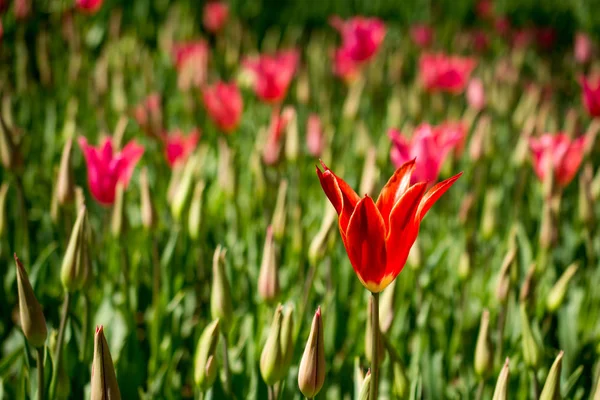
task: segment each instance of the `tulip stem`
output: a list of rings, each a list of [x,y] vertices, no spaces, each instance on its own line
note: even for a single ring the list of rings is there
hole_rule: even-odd
[[[377,400],[378,396],[379,372],[379,341],[380,337],[379,318],[379,293],[372,293],[372,308],[371,318],[372,330],[371,328],[372,338],[371,357],[372,361],[371,370],[371,378],[369,399]]]
[[[271,385],[267,386],[268,392],[268,400],[276,400],[273,386],[269,386]]]
[[[531,371],[532,379],[534,394],[534,398],[537,399],[538,399],[540,394],[539,383],[537,377],[537,375],[535,369],[532,369]]]
[[[86,363],[87,357],[87,348],[89,332],[89,327],[91,322],[91,318],[90,301],[88,296],[85,292],[83,295],[84,311],[84,316],[82,324],[83,324],[82,329],[82,345],[81,356],[80,360]]]
[[[483,379],[482,379],[479,383],[476,396],[476,400],[480,400],[483,399],[483,395],[485,387],[485,383]]]
[[[62,355],[62,350],[64,339],[65,330],[71,303],[71,297],[70,292],[67,291],[64,298],[63,307],[59,328],[56,347],[54,359],[55,361],[55,366],[53,369],[53,374],[51,386],[51,398],[55,397],[54,395],[56,391],[57,387],[59,372],[61,367]]]
[[[231,394],[231,372],[229,366],[228,348],[228,344],[227,335],[223,334],[222,346],[223,356],[223,361],[224,381],[223,383],[226,394]]]
[[[44,346],[37,348],[37,361],[38,393],[38,397],[37,395],[38,400],[44,400],[44,361],[43,363],[44,357]]]

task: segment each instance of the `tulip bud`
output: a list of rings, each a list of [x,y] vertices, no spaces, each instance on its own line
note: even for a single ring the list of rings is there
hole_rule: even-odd
[[[275,245],[273,241],[273,232],[270,226],[267,229],[262,260],[260,268],[258,286],[258,293],[263,300],[270,302],[275,300],[279,293],[279,284],[278,269],[275,251]]]
[[[573,263],[568,267],[555,284],[552,288],[548,294],[546,301],[546,305],[549,312],[555,312],[562,304],[564,300],[567,290],[568,284],[577,271],[578,267],[577,263]]]
[[[594,208],[595,204],[591,191],[593,179],[593,170],[591,165],[588,161],[584,166],[580,175],[579,184],[579,215],[581,220],[588,228],[593,227],[595,220]]]
[[[484,114],[478,121],[473,134],[470,141],[469,146],[469,154],[471,159],[475,162],[479,161],[486,153],[486,140],[489,135],[490,117]]]
[[[370,393],[371,373],[370,369],[369,369],[366,374],[364,379],[362,383],[361,389],[358,398],[358,400],[369,400]]]
[[[91,400],[117,399],[121,398],[116,376],[113,362],[107,342],[103,331],[103,327],[99,325],[96,329],[94,344],[94,354],[92,367],[91,384]]]
[[[484,378],[492,371],[493,351],[489,333],[489,310],[484,310],[481,317],[480,328],[476,344],[474,365],[475,371],[479,377]]]
[[[42,347],[46,341],[47,335],[47,328],[45,319],[42,308],[35,295],[29,281],[27,273],[18,257],[14,254],[17,271],[17,283],[19,299],[19,306],[21,326],[24,334],[30,344],[35,347]]]
[[[396,292],[395,288],[396,284],[396,280],[393,280],[388,286],[381,295],[380,305],[379,320],[380,329],[382,333],[387,333],[389,330],[392,324],[394,316],[394,304],[396,296]]]
[[[201,181],[196,182],[190,206],[188,224],[188,228],[189,234],[191,239],[194,240],[198,239],[200,231],[201,223],[203,200],[203,194],[205,187],[205,183],[202,179]]]
[[[464,282],[469,278],[471,271],[471,264],[469,252],[465,250],[461,254],[459,260],[457,272],[459,279]]]
[[[125,214],[124,205],[124,187],[122,183],[118,182],[116,187],[115,200],[112,210],[111,227],[111,231],[112,235],[115,239],[119,239],[124,227]]]
[[[0,185],[0,236],[3,236],[6,232],[7,228],[6,205],[6,200],[9,187],[8,183],[5,182]]]
[[[194,380],[196,385],[203,391],[205,391],[213,385],[217,375],[217,370],[215,360],[216,347],[217,347],[219,339],[219,319],[216,319],[207,326],[201,335],[196,348],[196,352],[194,358]]]
[[[410,389],[410,384],[406,375],[404,367],[399,360],[393,360],[393,392],[397,398],[401,399],[406,398],[408,393]]]
[[[327,202],[324,216],[322,220],[321,226],[318,232],[314,237],[309,247],[308,256],[309,263],[312,265],[316,265],[321,260],[325,253],[327,240],[329,234],[334,224],[337,215],[334,208]]]
[[[281,343],[282,359],[283,361],[281,370],[285,376],[292,362],[294,353],[294,330],[293,307],[286,307],[284,312],[281,330]]]
[[[509,360],[507,357],[498,377],[493,396],[492,400],[508,400],[508,391],[509,369]]]
[[[70,238],[61,267],[61,280],[63,285],[68,292],[72,292],[81,288],[85,278],[85,269],[84,254],[85,248],[83,243],[86,239],[87,221],[87,215],[86,208],[82,206],[72,230]]]
[[[303,69],[298,75],[296,86],[296,96],[298,103],[303,104],[307,104],[310,99],[310,83],[308,74],[306,69]]]
[[[325,139],[323,129],[320,118],[318,114],[310,114],[307,121],[306,134],[306,142],[309,154],[315,157],[319,157],[321,155],[323,148],[325,144]]]
[[[225,139],[221,137],[218,142],[219,154],[218,180],[219,186],[225,195],[229,198],[233,197],[235,193],[235,173],[232,161],[233,161],[232,152]]]
[[[230,330],[233,313],[233,308],[231,298],[231,291],[229,282],[225,270],[225,256],[226,250],[219,245],[216,249],[213,258],[213,275],[211,289],[211,318],[220,320],[222,329],[225,334]]]
[[[358,399],[361,391],[363,381],[364,381],[365,376],[360,365],[360,358],[355,356],[354,361],[354,375],[353,379],[354,393],[354,398]]]
[[[12,132],[0,111],[0,160],[4,168],[8,170],[13,170],[21,164],[21,156],[12,136]]]
[[[349,87],[348,93],[344,102],[342,111],[342,115],[345,120],[351,121],[355,120],[365,84],[365,78],[360,77],[352,82]]]
[[[490,239],[495,232],[497,222],[496,213],[498,209],[499,204],[502,198],[501,193],[499,189],[494,188],[489,190],[488,191],[484,201],[483,210],[483,214],[482,218],[481,227],[482,235],[484,239]]]
[[[171,176],[169,182],[167,190],[167,202],[172,206],[173,201],[177,192],[177,189],[181,180],[185,166],[185,164],[180,163],[176,163],[173,167],[171,172]]]
[[[533,296],[535,289],[535,284],[536,264],[532,263],[529,268],[522,286],[521,285],[520,297],[520,301],[525,304],[533,302],[534,298]]]
[[[271,225],[274,238],[279,241],[283,239],[285,229],[287,213],[286,204],[286,199],[288,184],[287,180],[282,180],[279,185],[278,192],[275,209],[272,218]]]
[[[478,111],[482,109],[485,105],[486,100],[485,97],[485,91],[482,80],[479,78],[472,78],[469,82],[466,91],[466,96],[469,106],[473,109]]]
[[[503,263],[499,274],[497,288],[496,292],[498,300],[502,303],[505,303],[507,300],[510,287],[510,269],[515,259],[516,255],[516,249],[511,246],[503,261]]]
[[[560,387],[560,378],[562,366],[562,360],[564,353],[563,351],[560,351],[555,360],[549,372],[545,383],[540,396],[538,400],[555,400],[561,398]]]
[[[403,100],[401,94],[399,90],[393,90],[388,102],[387,106],[386,121],[386,126],[391,127],[398,126],[402,123],[403,111],[402,107],[403,105]]]
[[[522,338],[521,342],[523,347],[523,357],[526,364],[530,367],[534,369],[538,367],[540,359],[540,350],[538,345],[534,337],[531,329],[529,320],[526,309],[525,304],[519,304],[521,321]]]
[[[64,205],[72,202],[74,198],[74,190],[75,186],[72,168],[72,146],[73,142],[72,138],[68,138],[63,149],[58,175],[56,194],[59,204]]]
[[[368,308],[366,324],[365,343],[365,355],[370,364],[372,360],[373,349],[372,336],[372,322],[371,324],[373,308],[372,296],[369,296]],[[378,356],[379,364],[382,363],[385,356],[385,350],[382,336],[380,331],[378,343]]]
[[[180,179],[176,186],[171,204],[171,211],[175,221],[180,222],[183,210],[186,206],[191,188],[193,177],[198,160],[197,155],[193,154],[189,158],[186,163]]]
[[[141,171],[140,176],[140,186],[141,208],[141,219],[143,227],[147,230],[151,230],[155,226],[157,222],[157,218],[155,209],[153,204],[148,179],[147,167],[143,167]]]
[[[278,305],[277,309],[270,328],[269,335],[261,353],[260,364],[260,371],[264,381],[268,386],[272,386],[283,378],[281,368],[283,364],[283,356],[281,346],[282,305]]]
[[[326,367],[325,358],[323,327],[321,315],[321,308],[319,307],[315,314],[312,322],[310,334],[299,366],[298,377],[298,383],[300,390],[306,398],[314,398],[319,392],[324,384]]]
[[[296,111],[292,108],[290,108],[290,113],[289,118],[287,123],[285,139],[285,156],[287,160],[293,162],[297,161],[300,144],[299,146],[299,135],[298,130],[297,115]]]

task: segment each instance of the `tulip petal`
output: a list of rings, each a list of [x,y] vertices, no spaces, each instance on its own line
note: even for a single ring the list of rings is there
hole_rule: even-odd
[[[376,203],[376,205],[382,216],[387,227],[389,228],[389,216],[395,204],[406,191],[409,187],[412,173],[415,168],[415,158],[399,167],[388,181],[381,191]]]
[[[144,147],[140,145],[136,142],[132,140],[123,149],[119,155],[122,160],[119,164],[117,172],[118,176],[118,179],[126,188],[128,184],[133,173],[133,171],[137,163],[142,156],[144,152]]]
[[[317,172],[322,188],[339,215],[339,224],[340,230],[344,240],[347,230],[349,221],[360,198],[352,188],[342,179],[336,175],[323,163],[321,163],[325,171],[323,172],[317,167]]]
[[[385,226],[383,219],[372,199],[368,195],[358,202],[349,222],[348,226],[346,239],[344,242],[349,258],[354,269],[362,283],[369,289],[378,287],[382,279],[386,264],[386,259]]]
[[[417,215],[417,218],[420,222],[426,214],[436,201],[451,187],[462,174],[462,172],[437,184],[428,191],[422,199],[419,208]]]

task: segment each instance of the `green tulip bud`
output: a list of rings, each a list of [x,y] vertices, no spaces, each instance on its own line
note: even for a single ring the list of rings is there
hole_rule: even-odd
[[[509,360],[507,357],[498,377],[493,396],[492,400],[508,400],[508,392],[509,370]]]
[[[9,187],[8,183],[4,182],[0,187],[0,235],[5,235],[7,228],[6,205],[6,200]]]
[[[123,231],[125,218],[124,201],[124,185],[120,182],[118,182],[116,188],[115,201],[112,209],[111,228],[111,233],[115,239],[119,239],[119,238]]]
[[[299,138],[297,116],[296,110],[290,107],[289,110],[289,118],[288,122],[286,126],[285,141],[285,155],[286,159],[293,163],[297,160],[299,151]]]
[[[262,260],[259,273],[258,288],[258,292],[261,298],[267,302],[271,302],[275,300],[279,293],[279,284],[278,269],[275,251],[275,245],[273,239],[273,231],[271,225],[267,229]]]
[[[564,353],[563,351],[560,351],[553,364],[549,372],[545,383],[540,396],[539,400],[557,400],[561,398],[560,387],[560,378],[562,366],[562,360]]]
[[[308,258],[310,264],[315,265],[324,257],[327,245],[327,239],[334,225],[337,215],[334,208],[327,202],[325,210],[325,214],[322,220],[321,226],[318,232],[314,237],[309,247]]]
[[[235,194],[236,181],[235,176],[235,172],[233,164],[233,153],[227,143],[223,138],[219,138],[218,145],[219,150],[218,169],[218,180],[219,186],[227,198],[232,198]]]
[[[539,366],[540,356],[540,349],[533,335],[530,325],[525,304],[521,303],[519,307],[520,311],[522,335],[522,339],[521,341],[523,349],[522,348],[525,364],[534,369]]]
[[[153,204],[152,199],[148,178],[148,173],[146,167],[141,169],[140,178],[140,187],[141,207],[140,209],[142,226],[148,231],[155,227],[157,223],[157,218],[156,211]]]
[[[107,342],[103,332],[103,327],[99,325],[96,329],[94,344],[94,352],[92,368],[91,383],[91,400],[98,400],[111,399],[119,400],[121,397],[117,381],[113,362]]]
[[[79,212],[78,216],[72,230],[69,242],[65,254],[61,268],[61,280],[63,285],[67,291],[72,292],[81,288],[85,279],[85,261],[84,252],[86,249],[84,243],[86,239],[87,221],[87,215],[86,208],[82,207]]]
[[[286,307],[284,312],[281,330],[281,347],[283,362],[282,371],[285,376],[292,362],[294,353],[294,328],[293,307]]]
[[[42,347],[46,341],[47,335],[47,328],[45,319],[42,308],[35,295],[29,281],[27,273],[18,257],[14,254],[17,271],[17,283],[19,299],[19,310],[21,325],[24,334],[30,344],[35,347]]]
[[[466,250],[461,253],[457,270],[457,274],[460,280],[462,281],[466,281],[470,275],[471,271],[471,267],[470,256],[469,254]]]
[[[212,386],[216,378],[217,372],[215,358],[216,348],[218,344],[220,334],[219,327],[220,324],[219,319],[215,319],[203,331],[198,342],[194,359],[194,380],[196,385],[203,391],[205,391]]]
[[[58,175],[56,190],[56,194],[58,202],[61,205],[70,204],[74,199],[74,190],[75,186],[72,165],[72,149],[73,141],[70,137],[66,142],[62,152],[60,165]]]
[[[277,309],[270,328],[269,335],[261,353],[260,364],[260,371],[264,381],[270,387],[282,379],[282,373],[281,368],[283,364],[283,358],[281,346],[282,305],[278,305]]]
[[[381,294],[379,320],[380,329],[382,333],[387,333],[391,327],[394,317],[394,304],[396,296],[396,292],[395,288],[397,280],[393,280],[388,286]]]
[[[229,332],[233,315],[233,310],[230,285],[225,270],[225,258],[226,250],[220,246],[217,246],[213,258],[213,274],[211,290],[211,315],[213,319],[217,319],[221,321],[221,328],[225,334]]]
[[[203,180],[197,182],[195,186],[190,206],[188,224],[188,229],[191,240],[197,240],[199,236],[201,224],[202,211],[203,201],[203,194],[205,187],[205,183]]]
[[[493,360],[493,351],[489,333],[489,310],[484,310],[481,317],[480,328],[476,344],[474,366],[476,374],[484,379],[491,371]]]
[[[577,271],[578,267],[577,263],[573,263],[567,268],[549,292],[546,300],[546,304],[548,311],[555,312],[562,304],[566,295],[568,285],[570,281]]]
[[[320,306],[316,312],[313,319],[310,332],[299,367],[298,376],[298,383],[300,390],[306,398],[314,398],[319,392],[324,384],[326,367],[325,358],[323,326]]]
[[[171,203],[171,212],[176,222],[181,221],[181,217],[184,209],[187,203],[193,179],[198,162],[199,162],[197,154],[193,154],[187,161],[183,170],[181,177],[177,183],[173,195],[173,199]]]
[[[363,381],[359,395],[358,399],[361,400],[369,400],[370,392],[371,374],[370,370],[368,370]]]
[[[399,360],[393,360],[393,392],[397,398],[406,398],[410,389],[410,384],[406,375],[404,367]]]
[[[279,185],[277,198],[275,207],[271,222],[271,225],[274,238],[279,241],[282,240],[285,232],[286,221],[287,217],[286,198],[288,186],[287,180],[282,180]]]

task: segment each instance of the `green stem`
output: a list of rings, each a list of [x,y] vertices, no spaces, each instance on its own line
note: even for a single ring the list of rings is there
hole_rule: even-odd
[[[476,400],[479,400],[483,399],[483,396],[485,385],[483,378],[479,383],[476,396]]]
[[[71,301],[71,294],[67,290],[64,300],[63,304],[63,308],[58,334],[57,341],[54,358],[55,362],[55,366],[53,370],[53,374],[51,386],[51,398],[55,397],[58,381],[59,372],[61,367],[62,357],[62,349],[64,340],[64,336],[69,313],[70,309]]]
[[[505,327],[506,317],[506,304],[502,303],[498,317],[498,329],[497,333],[498,337],[497,338],[498,342],[496,354],[497,358],[496,359],[496,363],[502,362],[503,346],[503,339]]]
[[[130,285],[129,276],[129,267],[126,247],[120,244],[121,260],[121,268],[123,273],[124,285],[124,295],[125,305],[127,309],[128,313],[132,312],[131,302],[129,292]]]
[[[83,298],[84,306],[84,316],[82,330],[82,347],[80,361],[86,362],[87,358],[87,351],[88,345],[87,347],[89,333],[89,329],[91,322],[91,310],[90,303],[88,295],[84,292]]]
[[[267,386],[268,394],[268,400],[275,400],[275,395],[273,386]]]
[[[373,307],[371,315],[372,332],[372,345],[371,356],[372,360],[371,371],[371,378],[369,399],[376,400],[378,399],[379,369],[379,341],[380,337],[379,318],[379,293],[372,293],[372,307]]]
[[[38,400],[44,400],[44,348],[43,346],[36,349],[37,351],[37,363],[38,385],[38,397],[37,395]]]
[[[538,381],[536,372],[533,368],[531,371],[533,387],[534,391],[534,398],[537,399],[539,398],[540,394],[539,382]]]
[[[224,333],[222,342],[223,360],[224,380],[223,384],[225,392],[231,396],[231,372],[229,366],[228,348],[228,344],[227,335]]]

